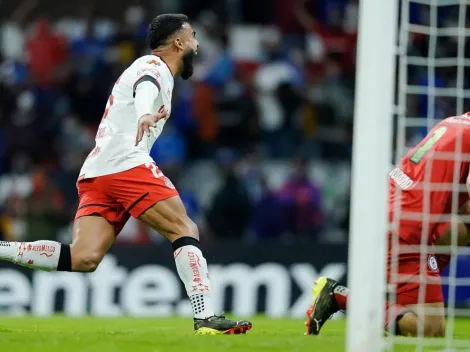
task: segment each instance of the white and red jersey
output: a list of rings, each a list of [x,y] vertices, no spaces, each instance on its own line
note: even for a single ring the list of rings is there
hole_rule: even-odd
[[[154,143],[162,131],[166,121],[171,114],[171,100],[174,83],[174,79],[168,66],[158,57],[154,55],[146,55],[133,62],[131,66],[126,69],[114,85],[111,95],[108,100],[104,113],[95,138],[96,143],[95,147],[90,153],[81,169],[79,179],[89,178],[121,172],[153,161],[149,154]],[[155,114],[166,109],[167,113],[166,119],[159,120],[156,127],[151,129],[150,137],[145,132],[141,142],[135,146],[139,116],[137,115],[134,97],[137,86],[143,82],[152,82],[158,89],[158,94],[149,113]]]

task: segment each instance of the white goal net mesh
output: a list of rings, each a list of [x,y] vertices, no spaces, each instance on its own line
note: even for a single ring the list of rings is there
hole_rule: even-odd
[[[470,37],[470,0],[401,0],[400,9],[400,23],[398,37],[398,52],[394,157],[394,162],[398,161],[415,145],[443,118],[462,114],[470,109],[470,43],[466,43]],[[385,349],[389,351],[470,351],[470,247],[457,247],[457,227],[452,224],[452,243],[448,246],[430,247],[425,239],[433,234],[424,233],[419,250],[422,270],[420,276],[406,280],[417,280],[419,284],[418,303],[426,301],[426,270],[438,265],[433,258],[442,254],[453,254],[449,265],[441,274],[441,280],[445,302],[445,338],[409,338],[390,336],[385,337]],[[402,251],[403,247],[397,245],[398,240],[395,235],[392,239],[391,272],[392,281],[399,279],[398,251]],[[420,317],[442,313],[425,308],[420,304],[415,309]],[[431,215],[425,213],[430,209],[429,198],[423,197],[424,223],[431,221]],[[454,192],[453,213],[456,212],[459,185],[458,180],[451,185]],[[389,284],[387,301],[397,302],[395,286]],[[419,334],[423,334],[426,327],[422,325],[419,329]],[[392,224],[392,230],[397,228],[397,224]],[[431,172],[430,167],[425,172]]]

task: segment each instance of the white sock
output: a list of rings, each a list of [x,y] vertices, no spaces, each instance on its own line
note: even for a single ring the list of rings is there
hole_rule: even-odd
[[[0,259],[12,262],[12,263],[31,268],[47,271],[52,271],[57,270],[61,247],[60,243],[54,241],[40,240],[41,241],[29,242],[12,242],[0,241]]]
[[[194,314],[194,318],[199,319],[204,319],[214,315],[210,298],[210,284],[207,266],[207,263],[200,249],[191,245],[186,245],[174,251],[174,257],[178,274],[185,286]]]

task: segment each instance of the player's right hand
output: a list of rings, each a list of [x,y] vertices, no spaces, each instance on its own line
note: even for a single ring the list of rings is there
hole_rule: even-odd
[[[139,144],[143,137],[145,132],[149,137],[150,135],[150,128],[152,127],[156,127],[157,122],[167,116],[167,112],[165,109],[163,112],[152,115],[153,114],[148,114],[144,115],[139,119],[136,140],[136,146]]]

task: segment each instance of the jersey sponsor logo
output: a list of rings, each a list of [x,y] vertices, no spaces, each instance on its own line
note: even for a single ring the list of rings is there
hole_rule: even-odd
[[[394,168],[389,174],[389,176],[400,188],[405,190],[409,188],[413,185],[414,181],[406,174],[399,168]]]
[[[436,272],[438,271],[438,264],[436,259],[434,255],[429,255],[428,260],[428,266],[431,271]]]
[[[157,60],[153,59],[147,62],[152,65],[160,66],[160,64]]]
[[[39,245],[33,245],[29,244],[26,248],[26,251],[31,252],[29,251],[44,252],[46,253],[41,253],[41,255],[44,254],[47,256],[46,252],[47,253],[54,253],[56,249],[55,246]]]
[[[36,316],[49,316],[59,309],[67,316],[85,316],[89,314],[96,316],[119,316],[123,315],[140,316],[185,316],[192,313],[186,292],[173,268],[159,264],[141,264],[126,268],[116,256],[109,254],[104,257],[97,271],[91,274],[75,273],[71,275],[63,275],[59,272],[24,271],[20,268],[0,267],[0,276],[2,280],[2,310],[22,316],[28,312]],[[324,275],[337,280],[344,279],[346,272],[346,263],[331,263],[318,267],[310,263],[296,262],[289,265],[270,262],[261,262],[255,265],[249,265],[241,260],[230,264],[211,264],[208,269],[211,273],[212,302],[221,311],[226,304],[230,306],[233,314],[241,316],[251,316],[259,312],[261,306],[263,313],[271,317],[302,317],[305,313],[305,307],[311,304],[311,281]],[[232,295],[227,296],[227,290],[232,291]],[[259,296],[260,290],[266,294]]]

